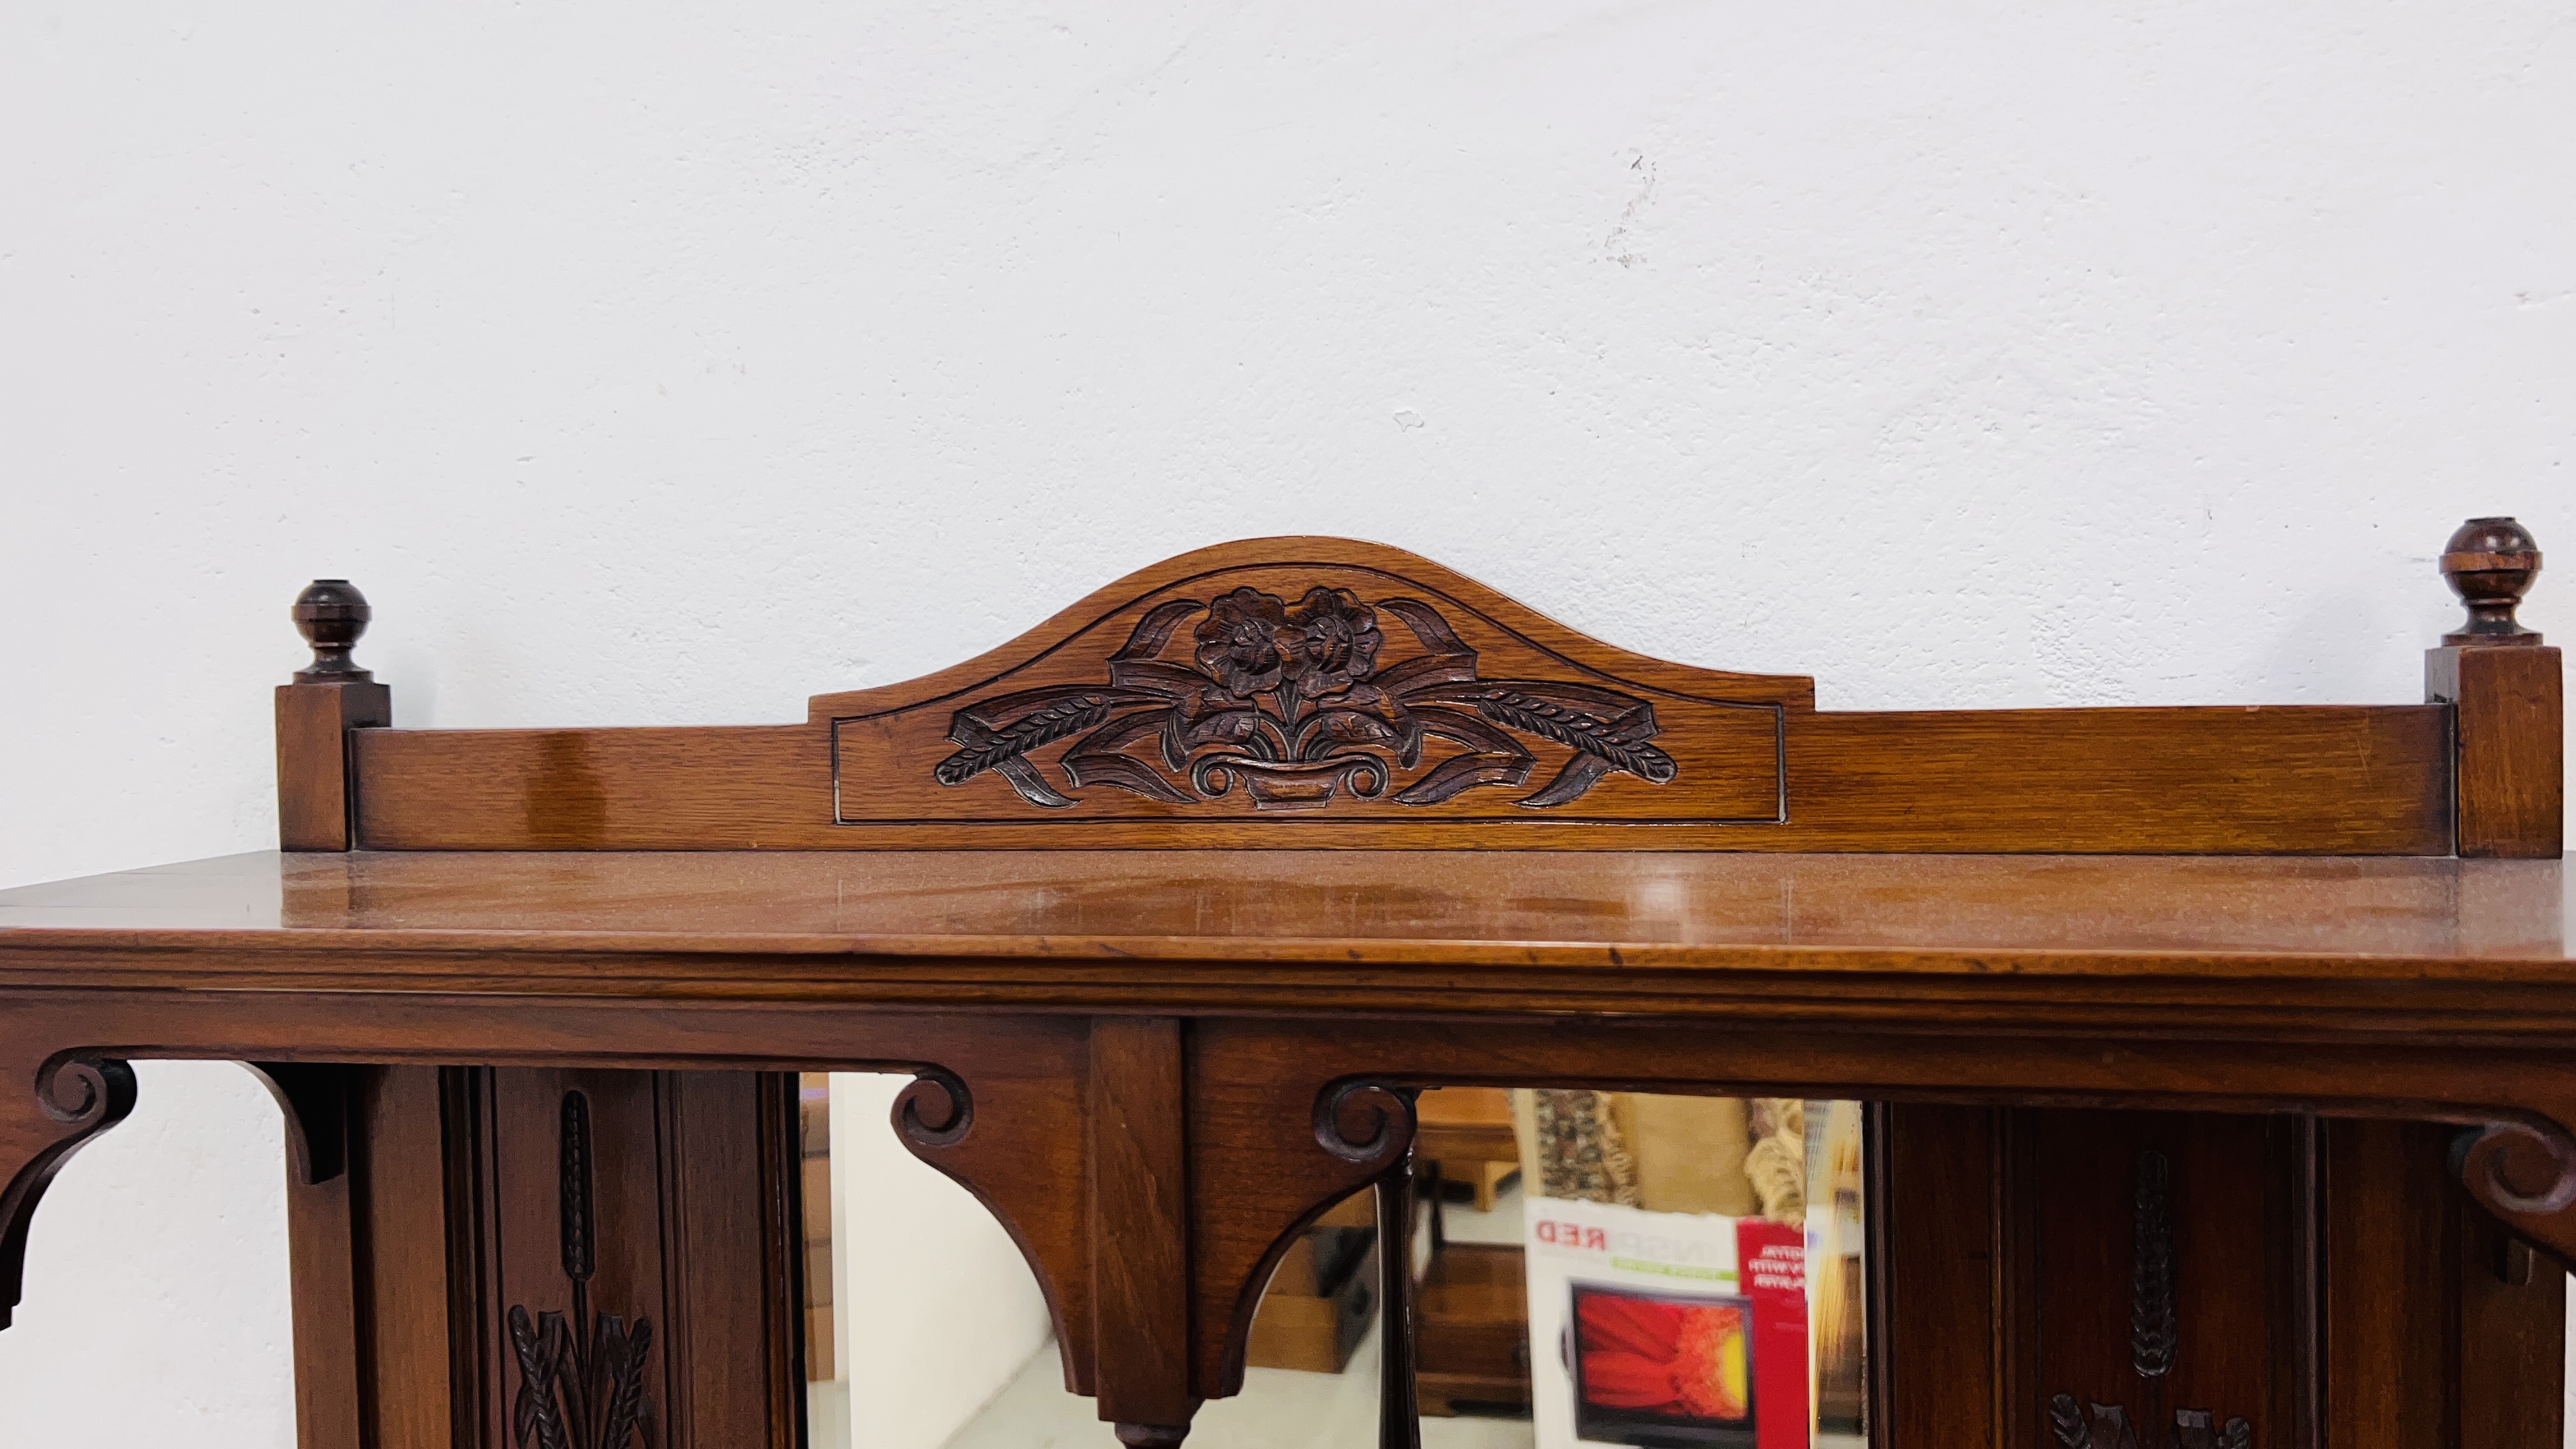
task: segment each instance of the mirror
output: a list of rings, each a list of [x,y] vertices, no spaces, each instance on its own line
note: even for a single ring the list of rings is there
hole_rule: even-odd
[[[1866,1442],[1864,1106],[1853,1101],[1677,1096],[1561,1088],[1447,1087],[1419,1097],[1413,1232],[1403,1250],[1416,1286],[1415,1382],[1424,1449],[1590,1449],[1594,1446],[1857,1449]],[[1091,1400],[1067,1393],[1040,1292],[1015,1244],[973,1197],[913,1157],[885,1126],[904,1075],[807,1074],[801,1088],[808,1412],[811,1449],[1116,1449]],[[1376,1442],[1382,1261],[1371,1190],[1337,1203],[1293,1242],[1267,1286],[1248,1340],[1245,1391],[1201,1408],[1190,1441],[1243,1449],[1344,1449]]]
[[[1016,1243],[974,1196],[913,1156],[888,1126],[895,1096],[914,1079],[909,1074],[835,1073],[801,1077],[800,1110],[804,1158],[801,1197],[805,1254],[808,1449],[929,1449],[1003,1442],[1026,1449],[1044,1438],[993,1439],[991,1431],[1035,1387],[1081,1408],[1080,1422],[1092,1424],[1090,1401],[1065,1394],[1043,1296]]]
[[[1572,1449],[1582,1446],[1858,1446],[1866,1443],[1863,1105],[1852,1101],[1675,1096],[1582,1089],[1469,1088],[1426,1091],[1417,1103],[1418,1301],[1416,1379],[1426,1444]]]

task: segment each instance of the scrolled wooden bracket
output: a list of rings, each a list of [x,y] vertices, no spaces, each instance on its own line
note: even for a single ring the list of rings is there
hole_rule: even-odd
[[[1364,1072],[1283,1061],[1263,1031],[1202,1020],[1193,1025],[1191,1175],[1199,1203],[1192,1226],[1195,1381],[1211,1400],[1241,1392],[1251,1326],[1274,1271],[1310,1225],[1353,1193],[1385,1184],[1390,1169],[1406,1164],[1414,1138],[1413,1090]]]
[[[1080,1193],[1068,1194],[1064,1185],[1084,1180],[1086,1035],[1075,1022],[1043,1022],[1003,1028],[953,1067],[917,1063],[914,1080],[899,1091],[889,1111],[892,1130],[913,1155],[968,1191],[1010,1236],[1033,1271],[1054,1324],[1069,1393],[1095,1393],[1094,1306],[1090,1228]]]
[[[1316,1143],[1347,1164],[1368,1169],[1384,1169],[1408,1156],[1415,1136],[1414,1092],[1373,1080],[1358,1079],[1332,1084],[1318,1097],[1313,1111]]]
[[[2499,1120],[2465,1131],[2454,1141],[2453,1167],[2470,1196],[2520,1238],[2564,1265],[2576,1264],[2576,1140],[2560,1127],[2517,1120]]]
[[[1418,1090],[1360,1078],[1335,1084],[1318,1096],[1314,1111],[1315,1139],[1325,1151],[1347,1163],[1376,1170],[1375,1190],[1380,1282],[1381,1343],[1379,1449],[1419,1449],[1420,1436],[1415,1377],[1415,1322],[1411,1248],[1414,1205],[1412,1186]]]
[[[895,1128],[913,1147],[935,1149],[951,1147],[964,1140],[974,1124],[973,1094],[961,1078],[950,1072],[935,1067],[925,1068],[899,1094],[892,1109]]]
[[[135,1078],[126,1061],[89,1053],[61,1053],[45,1061],[35,1072],[32,1095],[12,1100],[0,1099],[0,1167],[14,1167],[0,1196],[0,1328],[6,1328],[20,1299],[27,1233],[36,1206],[48,1185],[73,1154],[95,1136],[125,1119],[136,1101]]]
[[[336,1180],[346,1169],[348,1157],[348,1127],[359,1068],[332,1064],[284,1063],[242,1063],[262,1083],[279,1104],[286,1125],[290,1159],[297,1183],[313,1187]]]

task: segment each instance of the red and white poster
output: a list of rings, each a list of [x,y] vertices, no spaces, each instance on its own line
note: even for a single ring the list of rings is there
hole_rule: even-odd
[[[1525,1229],[1537,1449],[1636,1446],[1647,1449],[1805,1449],[1810,1442],[1809,1361],[1804,1232],[1798,1226],[1710,1215],[1656,1213],[1586,1201],[1532,1198]]]

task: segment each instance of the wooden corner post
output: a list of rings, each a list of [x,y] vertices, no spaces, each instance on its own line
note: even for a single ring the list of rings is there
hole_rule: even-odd
[[[373,1409],[361,1325],[367,1314],[366,1262],[371,1211],[346,1170],[358,1123],[360,1068],[309,1064],[253,1066],[287,1110],[289,1147],[288,1210],[292,1265],[298,1442],[306,1449],[359,1442]],[[313,661],[275,692],[280,847],[289,852],[341,852],[355,847],[355,791],[347,732],[391,724],[390,690],[349,657],[372,615],[364,596],[344,579],[314,580],[298,597],[290,614],[313,651]],[[435,1069],[402,1074],[414,1087],[437,1082]]]
[[[2441,558],[2441,570],[2468,610],[2467,623],[2426,654],[2427,700],[2452,706],[2455,753],[2453,797],[2455,852],[2462,857],[2555,859],[2562,854],[2564,792],[2562,667],[2560,653],[2514,618],[2519,603],[2540,571],[2542,556],[2530,532],[2510,517],[2472,518],[2452,535]]]
[[[355,793],[347,736],[350,730],[391,725],[390,691],[350,657],[373,612],[362,594],[345,579],[322,579],[309,584],[293,605],[292,616],[315,655],[312,663],[275,691],[280,847],[287,851],[344,851],[356,848]]]

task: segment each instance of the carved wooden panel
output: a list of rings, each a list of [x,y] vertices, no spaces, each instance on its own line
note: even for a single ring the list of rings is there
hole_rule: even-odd
[[[1117,820],[1437,823],[1594,822],[1687,826],[1777,825],[1787,811],[1786,715],[1811,699],[1808,680],[1721,674],[1638,658],[1570,634],[1445,570],[1392,550],[1337,540],[1287,539],[1229,546],[1178,559],[1125,581],[995,654],[922,682],[815,700],[816,716],[830,721],[834,820],[843,825],[1092,823]]]
[[[784,1095],[756,1073],[466,1068],[446,1112],[448,1167],[470,1220],[448,1226],[451,1272],[472,1285],[463,1333],[477,1367],[458,1376],[463,1419],[479,1422],[478,1449],[655,1449],[692,1443],[779,1447],[796,1442],[794,1383],[798,1374]]]
[[[984,656],[916,680],[812,698],[804,725],[562,730],[350,730],[358,841],[371,850],[1283,848],[2448,854],[2452,844],[2451,710],[2438,705],[1819,712],[1807,677],[1733,674],[1651,659],[1588,639],[1438,565],[1391,548],[1336,539],[1288,538],[1226,544],[1163,562],[1118,582]]]
[[[645,1380],[653,1339],[652,1319],[593,1309],[588,1290],[599,1260],[589,1098],[577,1088],[563,1095],[560,1112],[557,1195],[561,1224],[561,1265],[572,1296],[570,1312],[542,1310],[532,1318],[525,1304],[513,1304],[505,1316],[519,1378],[511,1412],[513,1449],[623,1449],[656,1443],[654,1394]]]
[[[2294,1347],[2310,1337],[2313,1306],[2302,1302],[2290,1281],[2298,1179],[2291,1122],[2249,1116],[2044,1111],[2030,1114],[2035,1313],[2034,1376],[2053,1443],[2067,1449],[2276,1446],[2292,1443],[2289,1387],[2303,1371]]]
[[[2181,1340],[2177,1298],[2171,1162],[2164,1152],[2149,1147],[2137,1154],[2132,1207],[2129,1324],[2131,1370],[2148,1389],[2148,1398],[2162,1407],[2161,1383],[2172,1374]],[[2080,1403],[2075,1395],[2063,1391],[2052,1395],[2046,1414],[2058,1449],[2141,1449],[2125,1404]],[[2166,1443],[2178,1449],[2252,1449],[2252,1428],[2243,1416],[2229,1416],[2222,1424],[2211,1410],[2179,1406],[2173,1412],[2172,1432]]]

